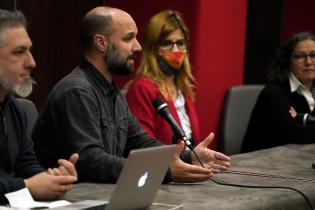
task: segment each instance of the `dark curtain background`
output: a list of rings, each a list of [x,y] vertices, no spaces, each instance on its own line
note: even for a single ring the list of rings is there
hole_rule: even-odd
[[[79,30],[80,21],[86,12],[93,8],[104,4],[104,0],[19,0],[0,0],[0,8],[10,10],[18,9],[24,13],[28,21],[28,31],[33,44],[33,48],[32,52],[37,65],[37,67],[33,70],[32,75],[37,82],[33,92],[29,98],[31,100],[35,103],[39,111],[42,107],[50,91],[56,82],[73,69],[79,62],[82,54],[80,49]]]

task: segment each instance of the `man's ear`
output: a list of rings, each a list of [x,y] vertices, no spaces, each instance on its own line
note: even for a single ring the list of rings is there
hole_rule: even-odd
[[[103,36],[105,35],[96,34],[94,37],[94,44],[97,50],[103,53],[106,51],[108,45],[108,41],[107,37]]]

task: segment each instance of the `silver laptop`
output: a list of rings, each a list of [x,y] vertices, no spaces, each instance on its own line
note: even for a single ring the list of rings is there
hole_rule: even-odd
[[[170,161],[175,152],[177,145],[164,145],[162,146],[134,150],[130,152],[122,171],[117,182],[116,187],[105,209],[108,210],[121,210],[144,209],[150,207],[154,199],[166,173],[169,167]]]

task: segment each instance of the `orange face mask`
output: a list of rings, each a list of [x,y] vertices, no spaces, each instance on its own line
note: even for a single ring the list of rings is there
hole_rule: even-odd
[[[178,52],[171,52],[167,54],[160,55],[161,58],[163,58],[163,60],[169,64],[172,68],[176,69],[180,69],[180,67],[181,67],[186,53],[181,51],[176,51]]]

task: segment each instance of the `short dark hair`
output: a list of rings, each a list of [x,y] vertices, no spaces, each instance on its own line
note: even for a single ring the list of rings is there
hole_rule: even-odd
[[[111,14],[108,11],[108,13],[100,15],[94,14],[87,14],[83,19],[81,23],[80,30],[80,39],[84,49],[90,49],[93,38],[95,34],[99,33],[104,35],[107,37],[111,34],[112,28],[112,22],[113,22]]]
[[[22,27],[26,28],[27,26],[27,22],[25,17],[23,13],[19,11],[14,11],[14,12],[6,10],[0,9],[0,45],[1,47],[3,43],[2,36],[2,30],[8,27]]]
[[[290,65],[292,54],[295,48],[299,42],[306,40],[311,40],[315,42],[315,36],[313,33],[304,31],[305,32],[299,32],[292,35],[285,44],[282,45],[277,54],[273,62],[271,70],[269,76],[268,74],[269,80],[269,81],[273,81],[282,82],[287,79],[288,79],[290,72],[291,72]]]

